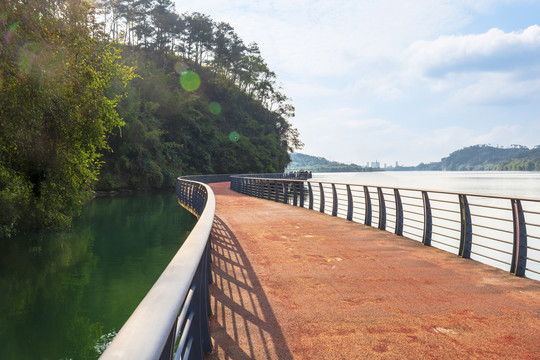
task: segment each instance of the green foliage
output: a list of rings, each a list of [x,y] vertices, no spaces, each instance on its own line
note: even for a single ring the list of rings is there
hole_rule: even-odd
[[[276,76],[266,65],[256,44],[245,45],[227,23],[216,24],[207,16],[198,13],[177,15],[170,0],[102,0],[99,10],[106,24],[97,23],[94,8],[85,0],[37,0],[28,2],[14,1],[0,4],[0,150],[0,236],[9,236],[17,227],[58,228],[68,225],[95,186],[100,189],[133,188],[160,188],[172,185],[176,177],[183,174],[282,171],[290,160],[287,152],[302,146],[297,132],[287,120],[294,115],[294,109],[276,85]],[[228,137],[233,131],[238,133],[233,142]],[[117,47],[122,47],[125,53],[121,55]]]
[[[458,150],[452,153],[448,157],[441,159],[441,166],[443,170],[469,171],[470,170],[496,170],[498,163],[510,157],[525,151],[528,150],[526,147],[516,146],[509,148],[502,148],[485,145],[475,145]]]
[[[12,169],[6,168],[0,162],[0,237],[11,237],[14,226],[28,220],[27,216],[31,214],[29,211],[31,195],[31,187],[29,181],[27,181],[19,174],[15,173]]]
[[[98,29],[93,20],[92,10],[83,0],[66,2],[65,1],[3,2],[0,6],[0,33],[8,35],[0,38],[0,152],[0,202],[0,208],[10,210],[0,218],[1,233],[5,236],[19,226],[57,228],[69,224],[73,212],[78,210],[87,197],[92,183],[98,176],[100,151],[107,147],[106,137],[112,130],[121,126],[122,122],[114,108],[119,98],[110,93],[110,86],[124,84],[130,77],[130,70],[119,63],[119,53],[109,44],[102,41]]]
[[[526,147],[518,145],[513,145],[509,148],[495,147],[488,145],[475,145],[452,152],[449,156],[444,158],[439,162],[435,162],[426,164],[422,163],[417,166],[395,168],[395,170],[419,170],[423,171],[428,170],[435,171],[439,170],[458,171],[510,170],[517,171],[540,171],[540,148],[536,147],[530,150]]]
[[[286,171],[301,171],[324,172],[353,172],[376,171],[380,169],[367,168],[354,164],[346,164],[328,160],[322,157],[317,157],[299,153],[293,153],[291,156],[292,161],[287,167]]]
[[[498,170],[523,171],[540,171],[540,147],[538,146],[533,149],[526,151],[520,153],[498,164]]]
[[[259,55],[256,45],[245,46],[229,25],[213,23],[209,17],[196,13],[179,16],[177,22],[182,25],[180,34],[169,34],[169,44],[157,44],[158,38],[148,38],[134,45],[124,44],[124,61],[135,69],[137,76],[128,86],[128,95],[118,104],[118,111],[127,125],[116,133],[111,142],[112,152],[104,155],[104,166],[97,188],[101,190],[124,188],[156,188],[172,186],[176,177],[185,174],[234,173],[282,171],[290,160],[288,152],[302,146],[297,130],[286,120],[294,115],[294,108],[287,103],[288,99],[273,88],[275,74],[270,72]],[[153,22],[152,17],[147,17],[145,21]],[[118,26],[131,28],[120,22]]]

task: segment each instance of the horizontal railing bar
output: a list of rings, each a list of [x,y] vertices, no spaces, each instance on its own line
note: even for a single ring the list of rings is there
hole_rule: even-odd
[[[473,232],[472,235],[475,236],[480,237],[486,239],[495,241],[507,244],[512,244],[512,242],[506,241],[499,239],[484,235],[478,234]]]
[[[459,242],[459,239],[449,237],[443,234],[435,232],[432,232],[433,235],[438,235],[444,238],[451,240],[455,242]],[[432,238],[431,241],[432,241],[447,245],[448,246],[454,247],[457,249],[459,249],[459,247],[454,245],[450,245],[450,244],[441,240],[437,240],[437,238]]]
[[[457,201],[446,200],[430,198],[430,201],[433,202],[442,203],[446,203],[455,205],[459,205],[459,202]]]
[[[458,232],[459,234],[460,230],[461,229],[457,229],[444,226],[443,225],[433,224],[433,227],[440,228],[451,231]]]
[[[540,271],[537,271],[527,268],[526,271],[529,271],[534,273],[540,275]]]
[[[415,204],[407,203],[403,202],[402,205],[404,206],[408,206],[420,208],[423,208],[423,205],[421,204]]]
[[[487,209],[502,210],[507,211],[511,210],[510,207],[502,207],[493,205],[479,204],[473,203],[469,203],[469,206],[472,207],[489,208]]]
[[[533,258],[527,257],[527,260],[529,260],[540,264],[540,260]]]
[[[182,310],[178,318],[177,323],[177,331],[176,336],[177,336],[179,332],[180,332],[186,316],[188,312],[188,309],[191,303],[194,294],[194,290],[192,286],[190,289],[186,298],[183,305]]]
[[[400,195],[402,198],[406,198],[416,200],[420,200],[421,202],[422,198],[418,196],[411,196],[402,194]]]
[[[413,236],[416,237],[420,237],[421,239],[422,235],[416,234],[413,233],[404,229],[402,233],[405,235]],[[420,229],[418,230],[422,230],[424,229]]]
[[[513,234],[513,231],[506,230],[498,228],[496,228],[484,225],[478,224],[476,224],[472,225],[476,228],[482,228],[491,230],[496,231],[502,232],[510,234]]]
[[[422,231],[424,230],[423,228],[419,228],[412,225],[408,225],[407,228],[410,228]],[[406,231],[405,229],[404,231]]]
[[[474,217],[477,217],[487,219],[501,221],[510,222],[510,223],[514,222],[510,219],[499,218],[490,216],[473,213],[474,214],[470,214]]]
[[[432,206],[431,209],[434,210],[442,211],[447,212],[454,214],[459,214],[459,211],[451,209],[447,209],[435,207]]]
[[[420,213],[412,211],[404,211],[405,214],[413,214],[421,216],[425,216],[424,215],[423,213]]]
[[[491,247],[486,245],[475,243],[474,246],[478,246],[483,248],[495,251],[499,253],[503,253],[509,255],[513,255],[511,254],[513,253],[502,250]]]
[[[474,252],[471,252],[471,254],[479,256],[492,260],[496,261],[503,264],[508,265],[510,266],[511,264],[505,261],[503,261],[499,259],[494,258],[486,255]]]
[[[180,341],[177,348],[177,355],[175,359],[179,358],[180,353],[181,355],[181,350],[184,349],[185,344],[188,338],[188,334],[191,327],[193,320],[194,314],[192,311],[189,315],[188,319],[186,321],[185,325],[182,330],[182,335],[180,339]]]
[[[438,216],[432,215],[433,220],[434,219],[437,219],[446,221],[456,223],[460,223],[460,221],[453,219],[446,218]]]
[[[432,242],[440,244],[454,249],[459,249],[459,247],[457,247],[454,245],[449,244],[432,238],[431,241]],[[434,231],[433,234],[436,234]],[[440,235],[439,233],[438,235]]]
[[[417,223],[422,224],[425,222],[423,220],[419,220],[410,218],[404,218],[404,220],[406,220]]]

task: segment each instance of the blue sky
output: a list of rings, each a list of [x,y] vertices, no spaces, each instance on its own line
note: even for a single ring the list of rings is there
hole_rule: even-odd
[[[290,121],[299,130],[305,146],[300,152],[343,162],[353,162],[361,165],[377,160],[382,163],[411,165],[439,160],[453,151],[469,145],[488,144],[503,146],[519,144],[531,147],[540,144],[540,0],[295,0],[178,0],[175,7],[179,13],[197,11],[211,16],[214,21],[227,21],[246,43],[255,42],[259,44],[263,58],[277,75],[285,93],[296,108],[296,116]]]

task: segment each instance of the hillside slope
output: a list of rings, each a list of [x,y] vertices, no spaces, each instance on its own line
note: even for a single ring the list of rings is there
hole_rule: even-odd
[[[449,156],[442,159],[441,162],[441,170],[456,171],[481,170],[497,170],[499,163],[519,154],[528,151],[528,148],[521,146],[516,146],[509,148],[502,148],[485,145],[475,145],[452,152]]]
[[[286,171],[298,171],[303,170],[315,172],[352,172],[375,171],[380,169],[367,168],[354,164],[348,164],[327,160],[326,158],[313,156],[300,153],[290,153],[291,163],[287,166]]]

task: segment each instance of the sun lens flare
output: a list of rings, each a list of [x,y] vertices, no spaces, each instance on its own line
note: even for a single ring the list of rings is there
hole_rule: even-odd
[[[212,114],[217,115],[221,113],[222,109],[221,105],[217,102],[210,102],[209,105],[209,110]]]
[[[234,131],[232,131],[229,135],[229,137],[230,141],[235,142],[237,142],[239,140],[240,136],[238,132]]]
[[[189,70],[184,72],[180,75],[180,82],[182,87],[187,91],[193,91],[197,90],[200,86],[201,82],[201,80],[198,74],[193,71]]]

